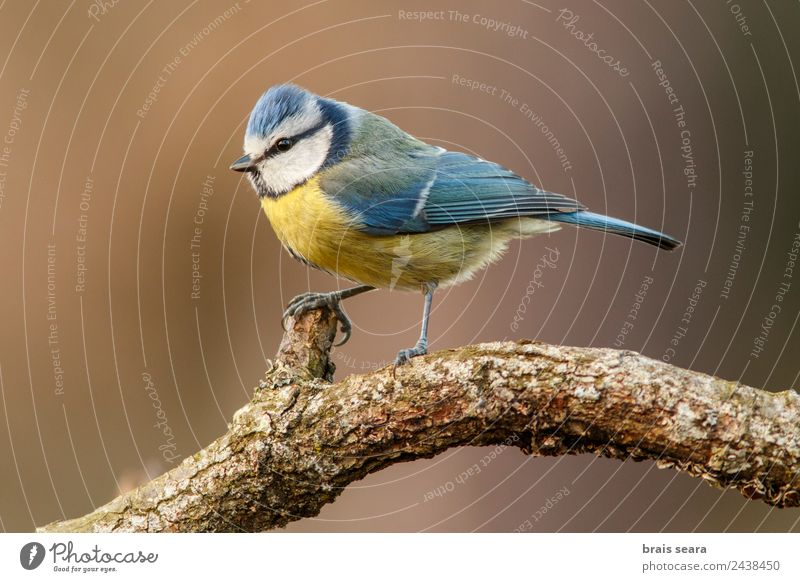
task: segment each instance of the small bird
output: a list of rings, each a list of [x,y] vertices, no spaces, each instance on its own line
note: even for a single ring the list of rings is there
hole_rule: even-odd
[[[272,86],[260,97],[250,116],[244,141],[244,154],[229,167],[233,170],[246,173],[277,236],[290,255],[310,266],[353,281],[358,286],[326,293],[304,293],[292,299],[282,319],[328,305],[339,320],[343,344],[349,339],[353,325],[341,307],[341,300],[379,288],[419,290],[425,295],[420,336],[414,347],[398,351],[394,368],[428,352],[428,324],[434,290],[462,282],[501,257],[511,240],[556,231],[561,223],[618,234],[670,250],[682,243],[662,233],[621,220],[589,212],[581,203],[566,196],[542,190],[506,168],[474,156],[433,146],[413,137],[383,117],[354,106],[317,95],[292,84]]]

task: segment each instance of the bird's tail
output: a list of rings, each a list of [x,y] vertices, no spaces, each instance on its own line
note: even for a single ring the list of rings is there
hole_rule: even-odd
[[[560,222],[607,232],[631,238],[657,246],[662,249],[671,250],[681,245],[681,242],[663,233],[622,220],[586,211],[578,211],[549,214],[546,218],[551,221]]]

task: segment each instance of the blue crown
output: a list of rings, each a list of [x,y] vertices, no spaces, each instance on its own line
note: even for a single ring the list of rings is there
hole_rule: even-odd
[[[256,104],[251,114],[247,128],[247,134],[262,137],[268,135],[285,119],[301,112],[311,99],[316,99],[314,95],[295,85],[285,84],[273,86],[264,93]]]

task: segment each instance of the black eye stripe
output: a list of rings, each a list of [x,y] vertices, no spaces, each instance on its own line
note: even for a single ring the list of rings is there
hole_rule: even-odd
[[[318,124],[300,133],[290,137],[284,137],[277,140],[270,148],[266,150],[263,156],[264,159],[271,157],[281,152],[276,145],[284,139],[288,139],[292,142],[292,147],[298,143],[299,141],[315,134],[326,126],[327,122],[323,121]]]

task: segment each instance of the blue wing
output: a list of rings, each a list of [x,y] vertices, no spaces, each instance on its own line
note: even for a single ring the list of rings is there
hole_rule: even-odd
[[[384,235],[427,232],[451,225],[499,220],[524,216],[542,216],[552,213],[573,212],[584,208],[580,203],[564,196],[538,189],[522,178],[499,165],[462,153],[445,151],[439,148],[424,148],[411,151],[388,159],[364,156],[348,161],[325,177],[323,191],[346,209],[356,227],[371,234]]]
[[[435,176],[435,169],[425,155],[409,155],[395,158],[392,162],[370,155],[363,155],[356,158],[345,161],[320,175],[320,183],[322,191],[345,210],[352,221],[353,227],[373,235],[388,235],[410,232],[425,232],[431,229],[421,214],[420,198],[425,188]]]
[[[559,194],[541,190],[502,166],[463,153],[445,152],[440,155],[436,167],[435,178],[428,189],[423,211],[428,224],[436,226],[514,218],[523,216],[532,217],[546,215],[550,213],[576,211],[584,208],[579,202]]]

